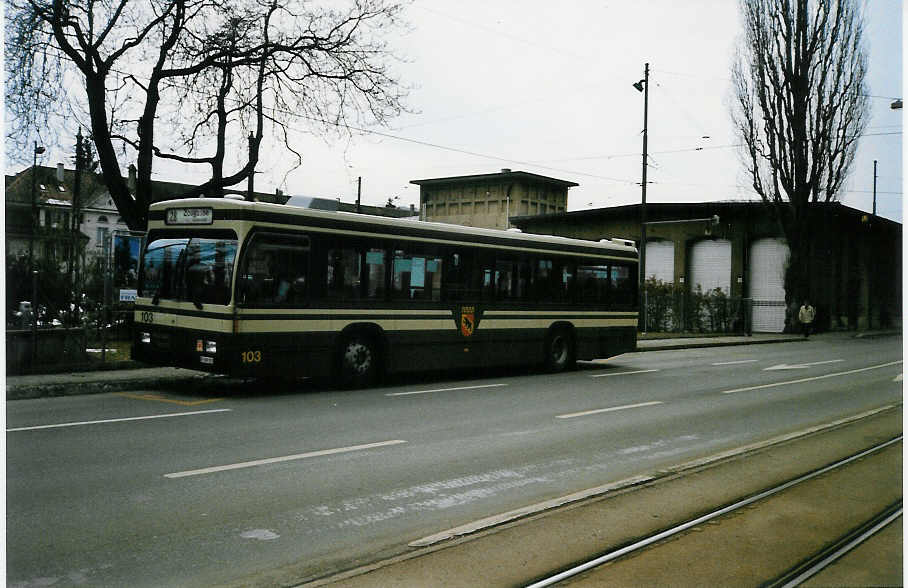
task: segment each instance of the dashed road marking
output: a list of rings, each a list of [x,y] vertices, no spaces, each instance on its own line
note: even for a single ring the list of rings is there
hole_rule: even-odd
[[[748,391],[770,388],[819,380],[853,374],[871,370],[883,368],[903,363],[903,360],[899,360],[882,364],[840,372],[780,382],[745,387],[723,391],[722,394],[729,394]]]
[[[408,443],[404,440],[390,440],[387,441],[330,449],[262,459],[204,468],[164,474],[165,478],[179,478],[253,467],[264,465],[305,459],[315,457],[345,453],[356,451]]]
[[[661,371],[658,369],[648,369],[644,370],[640,370],[623,372],[613,373],[597,374],[590,376],[593,378],[607,377],[629,375],[640,374],[645,373],[656,372]]]
[[[617,411],[643,407],[663,404],[663,401],[650,401],[636,404],[613,407],[592,410],[561,415],[558,415],[554,418],[567,419],[590,415]]]
[[[805,369],[812,366],[843,362],[843,359],[834,359],[830,360],[803,363],[801,364],[780,364],[765,368],[764,371],[784,370],[799,369]]]
[[[424,394],[453,391],[468,390],[507,386],[510,384],[504,383],[499,383],[493,384],[468,386],[425,390],[392,393],[388,393],[385,395],[391,397],[398,396],[403,396]]]
[[[25,427],[6,429],[6,432],[12,432],[69,427],[135,421],[178,417],[227,412],[233,411],[231,409],[226,408],[224,409],[215,409],[199,411],[153,415],[89,421],[73,422]]]

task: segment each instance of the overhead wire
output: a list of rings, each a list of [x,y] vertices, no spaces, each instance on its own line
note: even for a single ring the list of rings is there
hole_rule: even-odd
[[[290,117],[310,120],[317,123],[346,129],[360,133],[476,157],[552,171],[628,185],[639,185],[639,181],[633,179],[619,178],[553,166],[535,161],[522,160],[450,146],[376,130],[354,126],[344,122],[332,121],[273,107],[268,108],[274,113],[280,113]],[[715,146],[704,146],[649,152],[649,156],[735,148],[744,144],[728,144]],[[554,162],[587,161],[640,156],[640,152],[611,154],[549,160]],[[420,6],[421,9],[463,22],[481,28],[488,28],[437,10]],[[861,137],[876,136],[900,135],[903,131],[890,131],[892,132],[864,133]],[[668,185],[713,186],[713,184],[691,184],[679,182],[662,182],[654,181],[649,183]],[[654,69],[659,72],[665,74],[692,77],[706,77]],[[543,46],[512,35],[504,35],[526,43]],[[505,109],[510,105],[500,105],[489,110]],[[72,61],[67,55],[61,54],[57,57]],[[122,71],[111,70],[120,75],[130,75]],[[665,87],[657,81],[656,86],[667,91]],[[299,132],[306,132],[300,128],[289,127]],[[203,92],[189,87],[192,92]],[[887,98],[880,96],[869,96],[876,98]],[[699,122],[691,118],[699,126]],[[407,128],[420,125],[411,125]]]

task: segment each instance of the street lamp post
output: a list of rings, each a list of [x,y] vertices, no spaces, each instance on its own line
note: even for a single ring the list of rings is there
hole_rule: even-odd
[[[34,266],[34,245],[36,229],[38,221],[36,195],[36,186],[37,156],[45,151],[44,146],[38,146],[37,141],[34,142],[31,190],[31,227],[29,243],[29,253],[28,270],[31,274],[32,282],[31,311],[32,346],[31,351],[30,364],[34,366],[37,350],[37,325],[38,315],[37,292],[37,271]]]
[[[36,182],[37,162],[37,156],[45,152],[45,147],[37,145],[35,140],[33,156],[33,164],[31,176],[31,226],[29,244],[29,252],[28,265],[29,271],[33,271],[34,248],[34,244],[37,222]]]
[[[645,63],[644,79],[632,84],[636,89],[644,94],[644,115],[643,138],[642,169],[641,200],[641,236],[639,278],[639,293],[642,322],[642,331],[646,333],[646,297],[645,286],[646,236],[647,214],[646,204],[647,170],[648,113],[649,63]]]

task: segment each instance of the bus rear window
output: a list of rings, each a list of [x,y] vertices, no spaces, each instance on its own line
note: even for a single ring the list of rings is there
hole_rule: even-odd
[[[163,299],[192,302],[196,304],[212,304],[225,305],[229,303],[237,241],[229,239],[197,238],[154,238],[153,234],[146,247],[142,263],[139,295],[152,298],[153,302]]]

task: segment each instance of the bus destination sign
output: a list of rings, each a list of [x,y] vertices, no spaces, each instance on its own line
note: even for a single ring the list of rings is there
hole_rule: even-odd
[[[196,225],[204,224],[202,225],[212,224],[213,220],[213,210],[210,208],[168,208],[166,212],[166,219],[165,221],[167,225],[179,225],[183,224]]]

